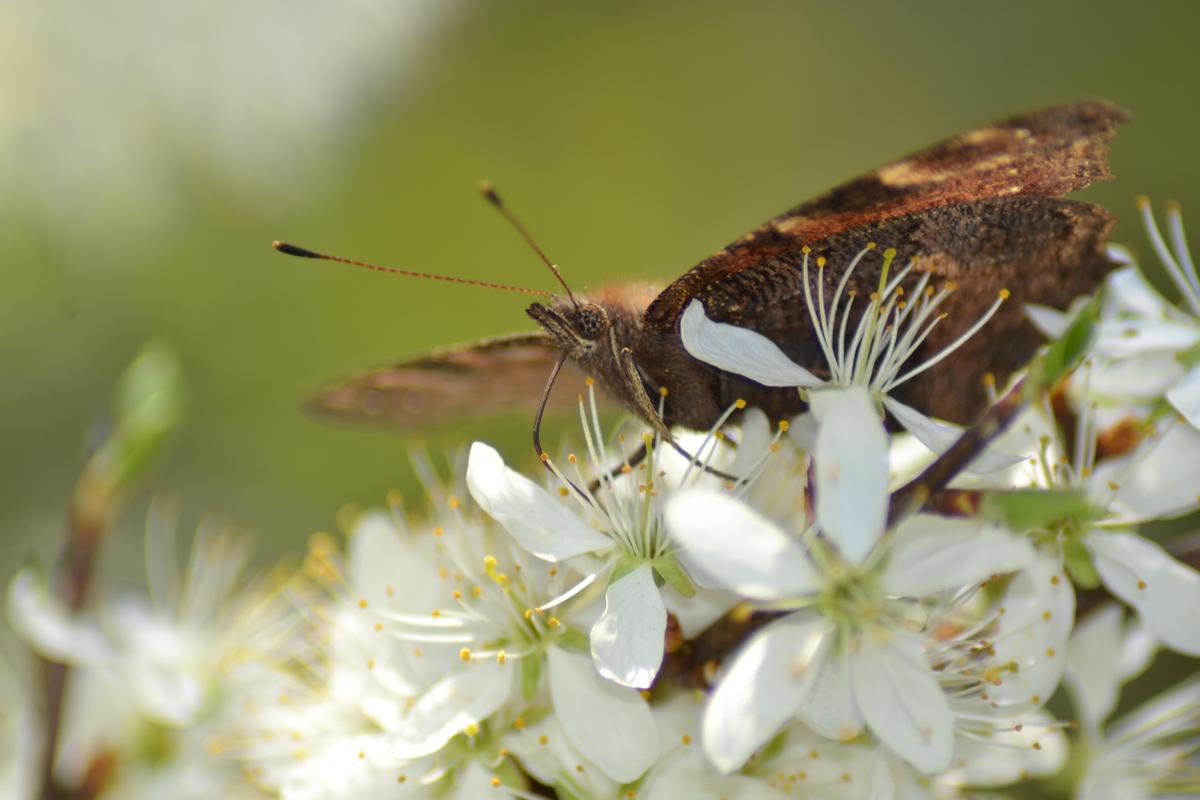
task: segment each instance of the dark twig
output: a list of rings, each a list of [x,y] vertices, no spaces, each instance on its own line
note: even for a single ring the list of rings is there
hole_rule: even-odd
[[[890,500],[887,523],[889,528],[925,507],[955,477],[1010,425],[1025,404],[1024,379],[1015,384],[1005,395],[989,408],[974,426],[965,431],[953,445],[923,471],[918,477],[895,492]]]

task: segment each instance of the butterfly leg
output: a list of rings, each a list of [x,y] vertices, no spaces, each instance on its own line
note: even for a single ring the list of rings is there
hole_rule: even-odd
[[[685,450],[675,439],[670,430],[663,421],[645,389],[630,348],[621,348],[620,359],[625,377],[637,405],[643,416],[654,428],[657,433],[678,453],[686,459],[690,464],[724,480],[736,482],[741,482],[738,477],[710,467]]]
[[[628,470],[635,469],[645,460],[649,452],[647,446],[644,442],[619,465],[613,468],[606,473],[593,479],[588,485],[589,493],[595,493],[601,486],[608,485],[619,476]]]

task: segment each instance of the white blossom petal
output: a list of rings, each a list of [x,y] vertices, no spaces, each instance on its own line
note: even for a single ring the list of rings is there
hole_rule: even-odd
[[[922,772],[933,773],[948,768],[953,754],[954,723],[946,697],[933,675],[919,641],[912,635],[898,631],[888,631],[888,639],[879,642],[872,634],[863,634],[858,641],[858,651],[851,654],[855,700],[868,725],[885,745]]]
[[[604,611],[590,632],[591,653],[597,669],[602,676],[623,686],[648,689],[654,679],[662,662],[667,621],[666,610],[650,566],[642,565],[607,586]]]
[[[1038,304],[1028,303],[1023,306],[1024,315],[1038,331],[1049,340],[1055,340],[1061,337],[1066,331],[1072,319],[1072,315],[1058,309]]]
[[[348,582],[370,605],[385,604],[397,608],[424,608],[436,603],[446,595],[445,584],[430,561],[413,542],[404,540],[390,516],[381,512],[368,512],[356,522],[348,547]]]
[[[53,660],[74,665],[99,665],[110,661],[113,655],[105,638],[92,620],[82,619],[71,613],[62,601],[51,594],[44,573],[31,567],[26,567],[14,577],[9,587],[7,608],[9,620],[13,627],[36,651]]]
[[[812,409],[820,424],[816,446],[816,517],[821,530],[836,543],[847,561],[853,564],[861,563],[883,533],[888,505],[888,439],[881,419],[866,390],[855,385],[844,389],[815,392],[811,399]]]
[[[585,553],[611,549],[614,545],[609,538],[589,526],[573,513],[562,503],[532,481],[507,467],[498,452],[482,442],[474,442],[470,450],[467,472],[467,484],[472,496],[484,511],[503,526],[525,550],[548,561],[557,562]]]
[[[1106,587],[1138,612],[1151,632],[1170,648],[1192,656],[1200,656],[1200,573],[1174,559],[1158,545],[1133,533],[1096,531],[1086,539],[1087,545],[1095,557],[1095,565]]]
[[[1157,399],[1182,378],[1185,371],[1173,352],[1142,353],[1135,358],[1116,360],[1102,360],[1091,367],[1089,381],[1090,391],[1100,397],[1123,398],[1144,401]]]
[[[989,700],[1000,713],[1010,706],[1020,709],[1029,705],[1040,707],[1058,687],[1065,667],[1068,642],[1074,621],[1075,594],[1058,561],[1046,555],[1039,555],[1033,562],[1013,578],[1004,597],[1003,612],[998,619],[993,640],[993,664],[1013,665],[996,676],[998,683],[988,688]]]
[[[755,635],[738,651],[710,697],[703,716],[702,733],[704,751],[720,773],[728,773],[740,768],[750,756],[796,714],[810,692],[820,671],[814,659],[829,649],[821,646],[832,630],[824,619],[796,615],[771,624]]]
[[[1185,419],[1195,428],[1200,428],[1200,365],[1192,368],[1180,382],[1166,392],[1166,398]]]
[[[848,741],[860,732],[865,722],[854,698],[851,660],[844,654],[834,653],[835,643],[833,636],[825,636],[822,641],[821,649],[814,657],[810,669],[815,672],[811,689],[801,704],[798,715],[813,731],[827,738],[842,741]]]
[[[683,596],[666,584],[662,589],[662,596],[668,612],[675,617],[685,638],[689,639],[693,638],[741,602],[742,598],[736,593],[721,589],[700,588],[690,597]]]
[[[707,317],[702,302],[692,299],[680,320],[681,341],[688,353],[699,360],[726,371],[743,376],[766,386],[781,387],[817,387],[825,382],[794,362],[774,343],[757,332],[730,324],[714,322]]]
[[[1069,643],[1065,683],[1071,692],[1074,706],[1088,732],[1097,736],[1103,723],[1115,708],[1122,682],[1118,670],[1118,659],[1112,656],[1121,652],[1124,636],[1124,609],[1117,604],[1109,603],[1085,617],[1077,624]]]
[[[1106,305],[1110,305],[1124,312],[1149,317],[1162,317],[1167,313],[1171,306],[1150,283],[1136,266],[1129,266],[1110,273],[1107,280],[1109,290],[1106,299]],[[1129,255],[1128,251],[1120,248],[1119,252]],[[1123,263],[1134,264],[1131,259]]]
[[[960,437],[965,429],[960,426],[937,422],[914,409],[886,395],[883,400],[884,406],[900,424],[933,453],[940,455],[950,448]],[[1006,469],[1024,460],[1025,456],[1006,453],[997,450],[993,447],[988,447],[968,464],[967,471],[984,474]]]
[[[393,757],[404,760],[422,757],[435,752],[469,725],[481,723],[510,698],[516,685],[517,667],[511,662],[501,665],[492,659],[469,662],[450,673],[421,694],[414,704],[402,727],[392,735],[391,745]]]
[[[681,546],[680,559],[706,579],[704,584],[727,587],[751,599],[770,600],[812,593],[820,586],[820,580],[798,540],[726,492],[697,486],[670,496],[664,510],[664,520],[669,533]]]
[[[1017,782],[1051,777],[1060,771],[1067,758],[1069,746],[1061,724],[1043,711],[1019,717],[1019,724],[992,732],[984,736],[962,736],[956,739],[954,758],[955,765],[950,771],[939,776],[938,783],[962,788],[973,787],[1006,786]],[[950,796],[957,797],[993,796],[962,792]]]
[[[621,783],[633,782],[658,760],[659,751],[656,730],[648,704],[636,690],[619,686],[599,677],[590,658],[570,653],[558,647],[549,647],[548,652],[549,686],[555,712],[571,744],[610,778]]]
[[[1155,438],[1148,441],[1129,455],[1100,462],[1094,470],[1090,485],[1102,491],[1114,484],[1117,488],[1109,507],[1117,516],[1115,521],[1123,523],[1176,516],[1195,510],[1200,503],[1200,469],[1180,467],[1200,464],[1200,432],[1190,425],[1174,422]]]
[[[1122,318],[1103,319],[1098,325],[1095,348],[1097,353],[1114,358],[1129,358],[1156,351],[1166,351],[1175,352],[1187,349],[1200,342],[1200,327],[1193,324],[1161,318]]]
[[[1032,561],[1035,554],[1029,543],[1004,529],[979,520],[950,518],[921,514],[909,518],[895,532],[890,551],[890,559],[883,578],[885,591],[892,595],[917,597],[982,581],[992,576],[1021,569]]]

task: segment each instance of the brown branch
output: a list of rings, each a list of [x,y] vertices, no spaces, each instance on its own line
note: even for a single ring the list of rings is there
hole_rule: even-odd
[[[1023,378],[1011,388],[1008,393],[989,408],[974,426],[965,431],[954,444],[912,481],[893,493],[889,506],[887,524],[890,528],[925,507],[973,460],[1012,423],[1025,404]]]

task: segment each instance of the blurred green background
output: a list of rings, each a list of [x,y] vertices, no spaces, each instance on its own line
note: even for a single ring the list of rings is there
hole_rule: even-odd
[[[1056,102],[1101,96],[1134,113],[1114,147],[1116,180],[1083,194],[1131,220],[1135,193],[1178,200],[1200,221],[1200,164],[1194,154],[1200,6],[1193,3],[800,3],[293,2],[156,4],[150,0],[89,4],[16,0],[0,13],[0,265],[0,353],[5,375],[0,393],[0,578],[32,551],[49,559],[63,531],[66,499],[116,377],[143,341],[162,336],[178,349],[189,381],[188,415],[151,487],[179,494],[187,520],[215,509],[255,533],[266,555],[299,548],[312,531],[329,527],[343,503],[378,504],[390,488],[419,497],[402,436],[321,424],[299,410],[304,397],[337,377],[452,342],[529,327],[522,296],[396,278],[280,256],[269,248],[275,238],[389,264],[545,288],[555,286],[543,267],[475,190],[479,178],[491,178],[576,288],[627,279],[667,280],[769,216],[886,160],[996,118]],[[504,422],[468,421],[426,439],[437,450],[485,437],[515,459],[528,458],[531,408]],[[123,577],[140,574],[140,507],[120,520],[105,566]],[[1139,225],[1124,223],[1115,238],[1146,251]]]

